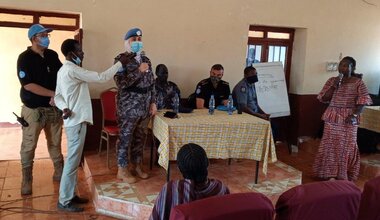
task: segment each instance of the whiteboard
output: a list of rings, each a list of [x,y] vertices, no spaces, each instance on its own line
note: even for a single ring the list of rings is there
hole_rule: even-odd
[[[271,62],[267,63],[255,63],[252,65],[256,68],[259,81],[255,84],[259,107],[266,113],[271,115],[271,118],[286,116],[290,116],[290,109],[289,104],[286,84],[283,66],[281,62]]]

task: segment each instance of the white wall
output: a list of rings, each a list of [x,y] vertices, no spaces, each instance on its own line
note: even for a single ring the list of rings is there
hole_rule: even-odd
[[[244,66],[248,29],[251,24],[297,28],[296,32],[292,63],[290,92],[298,94],[317,94],[328,77],[337,75],[337,73],[326,73],[325,68],[326,61],[338,61],[341,52],[343,56],[350,55],[357,59],[357,71],[365,74],[364,79],[372,93],[377,93],[380,82],[380,22],[380,0],[370,0],[377,6],[372,6],[360,0],[338,0],[334,1],[324,0],[289,0],[285,1],[273,0],[194,0],[190,1],[178,0],[148,0],[140,1],[118,0],[109,1],[103,0],[60,1],[56,0],[47,1],[37,0],[1,0],[0,7],[36,10],[78,12],[82,14],[84,34],[85,68],[102,71],[111,64],[114,56],[123,49],[123,34],[132,27],[142,27],[145,51],[155,65],[165,63],[169,68],[169,79],[177,83],[186,97],[193,91],[196,83],[202,79],[208,77],[210,66],[219,62],[225,66],[224,80],[229,81],[232,87],[241,79]],[[92,96],[97,97],[100,91],[115,84],[111,82],[104,85],[96,84],[91,87]]]

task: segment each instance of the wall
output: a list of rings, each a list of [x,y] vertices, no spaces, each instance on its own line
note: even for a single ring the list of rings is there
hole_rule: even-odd
[[[0,63],[1,71],[0,92],[2,95],[0,104],[3,105],[0,109],[0,122],[7,122],[16,123],[16,117],[11,113],[14,112],[20,116],[22,102],[19,97],[20,91],[20,84],[16,74],[17,74],[17,61],[19,54],[26,50],[27,46],[31,46],[31,43],[27,37],[27,29],[23,28],[4,27],[0,27]],[[61,44],[65,39],[74,37],[74,32],[68,31],[55,31],[51,33],[51,41],[50,48],[58,52],[61,61],[63,61],[64,57],[60,51]]]
[[[325,71],[326,61],[339,61],[340,56],[352,55],[357,61],[357,72],[365,73],[364,80],[372,93],[377,93],[380,82],[380,37],[380,7],[380,0],[338,0],[334,1],[324,0],[289,0],[285,1],[271,0],[242,0],[238,1],[224,0],[212,1],[198,0],[186,1],[164,0],[160,1],[152,0],[137,1],[119,0],[108,1],[104,0],[59,1],[25,0],[1,0],[0,6],[21,9],[72,12],[82,13],[82,25],[84,32],[83,44],[85,53],[84,67],[99,71],[107,68],[112,62],[113,57],[123,50],[123,36],[128,29],[136,26],[142,28],[145,51],[155,65],[165,63],[169,68],[169,79],[177,83],[185,97],[193,92],[197,82],[208,77],[211,64],[220,63],[225,67],[224,80],[229,81],[232,88],[241,78],[244,66],[249,24],[296,28],[289,92],[293,94],[298,106],[313,102],[314,96],[301,96],[317,94],[327,79],[338,74]],[[113,81],[105,84],[91,84],[91,97],[98,98],[100,91],[114,85]],[[305,125],[296,117],[292,123],[298,123],[298,132]],[[319,114],[310,113],[304,113],[310,115],[314,121],[320,118]],[[298,109],[300,114],[301,118],[305,116],[302,110]]]
[[[380,50],[376,50],[380,44],[380,25],[378,21],[380,17],[380,0],[370,0],[378,6],[372,6],[360,0],[317,1],[307,0],[303,1],[291,0],[286,1],[268,0],[247,0],[233,1],[229,0],[209,1],[200,0],[186,1],[165,0],[161,1],[150,0],[140,1],[115,0],[111,2],[104,0],[60,1],[22,0],[1,0],[0,6],[5,7],[36,10],[77,12],[82,13],[82,24],[84,31],[84,49],[86,56],[84,63],[85,67],[96,70],[103,70],[112,63],[112,58],[123,49],[123,35],[129,28],[137,26],[143,28],[145,50],[155,64],[165,63],[169,66],[170,74],[169,78],[179,84],[185,96],[190,94],[199,80],[208,76],[210,66],[215,63],[222,63],[225,67],[225,78],[233,87],[242,76],[244,65],[248,28],[250,24],[293,27],[300,31],[301,36],[297,36],[293,56],[303,59],[303,62],[293,59],[291,78],[290,92],[297,94],[314,94],[318,92],[325,81],[337,73],[328,73],[324,71],[326,61],[338,61],[340,53],[354,56],[358,62],[358,71],[365,73],[364,79],[373,93],[377,92],[380,81]],[[111,85],[92,85],[91,90],[93,97],[98,97],[100,91],[110,86]]]

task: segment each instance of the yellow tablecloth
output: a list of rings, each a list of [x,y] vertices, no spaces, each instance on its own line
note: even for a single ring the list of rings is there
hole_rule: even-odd
[[[366,106],[363,111],[360,117],[361,117],[361,121],[359,125],[360,128],[363,128],[380,133],[380,106]]]
[[[196,109],[193,113],[187,114],[183,114],[179,113],[179,118],[173,119],[163,117],[164,112],[160,112],[154,117],[153,128],[153,132],[160,142],[159,151],[159,164],[167,170],[169,160],[176,160],[176,155],[182,145],[189,143],[194,143],[202,146],[205,150],[209,158],[224,159],[232,158],[243,159],[250,159],[258,161],[262,161],[263,167],[262,171],[266,175],[268,161],[273,162],[277,161],[275,149],[271,129],[270,122],[248,114],[237,114],[229,115],[225,112],[216,110],[214,115],[209,115],[207,109]]]

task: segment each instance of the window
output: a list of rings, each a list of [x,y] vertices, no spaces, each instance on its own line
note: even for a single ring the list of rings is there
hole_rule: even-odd
[[[294,36],[294,29],[288,28],[271,27],[267,26],[261,26],[251,25],[249,29],[248,36],[248,41],[246,59],[246,65],[249,66],[254,63],[263,62],[282,62],[284,67],[285,77],[288,88],[289,88],[289,83],[291,62],[292,48]]]

